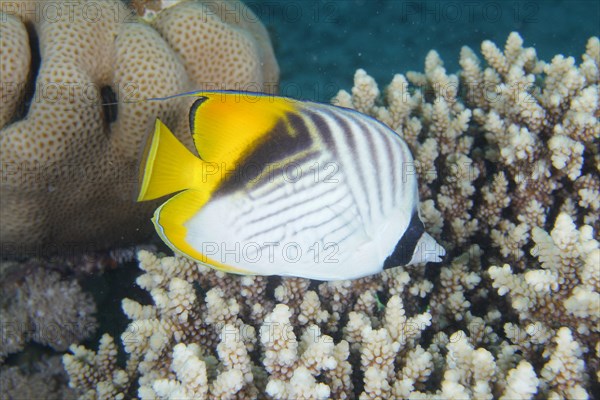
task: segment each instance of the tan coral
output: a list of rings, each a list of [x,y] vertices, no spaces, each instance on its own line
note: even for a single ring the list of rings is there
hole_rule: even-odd
[[[37,18],[46,3],[21,1],[3,9],[13,12],[2,25],[2,87],[23,82],[24,74],[36,74],[35,81],[29,82],[33,90],[31,103],[25,115],[18,114],[22,95],[8,96],[14,101],[3,105],[0,144],[3,175],[0,215],[3,225],[1,239],[8,253],[42,255],[56,251],[71,252],[87,251],[118,243],[132,243],[148,234],[151,228],[149,216],[156,203],[136,204],[133,200],[137,176],[136,165],[140,145],[157,117],[174,128],[181,139],[190,144],[185,101],[137,102],[132,100],[166,96],[194,89],[235,89],[276,91],[279,71],[266,31],[252,12],[239,2],[205,1],[182,2],[159,13],[151,25],[139,19],[119,1],[99,2],[59,2],[56,6],[66,10],[60,18]],[[29,53],[33,51],[19,19],[30,24],[39,39],[41,66],[38,72],[29,71]],[[245,18],[236,19],[225,9],[234,5]],[[101,106],[104,101],[118,100],[118,106]],[[99,18],[91,18],[88,14],[93,7]],[[113,91],[115,99],[100,95]],[[33,6],[39,13],[28,12]]]
[[[324,370],[331,370],[337,367],[337,361],[333,355],[334,345],[332,338],[321,334],[320,330],[314,325],[308,328],[299,342],[297,341],[290,322],[291,312],[286,305],[280,304],[267,317],[261,329],[261,342],[265,350],[265,358],[262,362],[270,376],[266,389],[267,393],[275,399],[299,398],[327,398],[330,393],[329,387],[322,383],[317,383],[315,378]]]
[[[53,356],[48,358],[43,358],[40,362],[35,362],[28,366],[28,375],[20,366],[3,366],[0,370],[0,396],[4,399],[31,399],[52,398],[66,400],[74,400],[78,398],[75,391],[64,384],[67,377],[67,373],[62,366],[61,357],[57,356]]]
[[[521,361],[517,367],[509,371],[507,375],[507,387],[506,389],[500,398],[502,400],[525,399],[531,399],[536,392],[539,381],[531,364],[525,361]]]
[[[565,212],[573,219],[598,227],[596,208],[599,134],[597,85],[600,42],[596,37],[590,39],[580,65],[573,58],[557,56],[549,64],[537,59],[535,49],[522,47],[524,42],[517,33],[511,33],[503,50],[488,40],[481,45],[486,65],[467,47],[461,51],[461,82],[466,98],[453,99],[453,77],[445,73],[438,53],[430,52],[425,63],[425,73],[406,73],[408,80],[414,87],[393,89],[406,100],[400,105],[390,103],[390,85],[371,114],[391,126],[396,123],[391,117],[396,110],[408,121],[394,126],[413,148],[421,180],[427,184],[420,188],[425,223],[440,226],[431,231],[453,239],[445,244],[447,249],[459,248],[462,254],[449,260],[453,268],[444,267],[430,303],[434,323],[444,327],[448,317],[457,321],[475,321],[469,310],[477,303],[487,304],[490,292],[482,283],[490,284],[488,278],[468,279],[483,276],[482,267],[499,259],[511,262],[518,271],[526,270],[524,275],[515,274],[497,287],[501,296],[511,288],[515,294],[526,291],[512,304],[529,325],[515,325],[511,337],[521,350],[533,358],[541,350],[539,344],[549,342],[555,330],[545,325],[538,327],[536,320],[559,320],[574,330],[575,337],[587,344],[595,329],[596,280],[589,263],[598,264],[598,253],[594,246],[598,233],[589,226],[582,228],[580,235],[586,244],[577,245],[574,225],[561,217],[556,219],[557,211]],[[365,322],[350,312],[347,333],[353,347],[361,340],[356,327]],[[542,272],[535,267],[536,260],[527,253],[531,247],[545,249]],[[461,126],[459,118],[463,101],[472,108],[471,118]],[[562,227],[556,231],[572,232],[553,241],[547,233],[555,222]],[[474,242],[490,247],[490,236],[498,251],[465,250]],[[357,84],[352,96],[344,101],[352,106],[355,97],[362,98],[369,92]],[[447,394],[466,395],[460,387],[448,380],[446,384]],[[471,161],[475,179],[467,175],[460,175],[459,167],[467,164]],[[431,97],[422,96],[416,107],[411,104],[423,91]],[[535,327],[530,336],[513,332],[527,332],[527,326]],[[490,304],[487,316],[497,313]],[[502,370],[505,374],[516,364],[511,364]],[[437,167],[434,174],[429,173],[432,164]],[[570,190],[571,181],[575,181],[575,191]],[[535,245],[542,242],[549,244],[543,248]],[[481,336],[482,329],[470,333]],[[439,148],[431,146],[433,137]],[[499,276],[512,273],[505,269]],[[488,333],[492,342],[499,340]]]
[[[466,336],[464,332],[459,331],[450,336],[450,341],[447,346],[449,352],[446,356],[446,360],[448,367],[444,375],[444,380],[442,384],[441,397],[446,398],[452,398],[456,396],[483,399],[492,399],[492,388],[490,384],[493,380],[496,371],[496,367],[493,356],[488,350],[481,348],[475,349]]]
[[[4,127],[15,113],[26,92],[28,75],[31,67],[31,51],[29,45],[29,39],[26,27],[19,19],[14,16],[0,13],[0,18],[2,18],[2,24],[0,24],[0,37],[2,37],[2,41],[0,63],[0,76],[2,76],[2,85],[0,85],[0,127]]]
[[[271,93],[277,93],[279,69],[266,30],[249,8],[238,2],[233,3],[209,1],[197,2],[191,1],[169,8],[159,14],[152,24],[170,46],[181,58],[192,81],[206,89],[228,89],[248,91],[265,91]],[[201,44],[194,40],[182,40],[183,37],[202,38]]]
[[[25,277],[21,280],[14,282],[5,282],[1,279],[0,320],[3,338],[0,344],[0,361],[10,354],[23,350],[27,342],[36,342],[41,345],[48,346],[58,351],[64,351],[73,343],[77,343],[91,336],[97,327],[96,314],[96,306],[91,296],[83,291],[79,283],[75,280],[63,279],[57,272],[49,270],[45,264],[32,264],[25,267]],[[3,274],[1,278],[6,278]]]
[[[598,270],[599,244],[594,238],[591,227],[585,226],[578,229],[567,214],[562,213],[558,217],[554,228],[549,234],[538,227],[533,230],[533,239],[536,245],[532,252],[539,260],[541,268],[531,268],[523,274],[515,274],[507,264],[502,267],[493,266],[488,270],[494,286],[500,295],[508,294],[514,309],[518,312],[523,325],[539,323],[552,325],[546,327],[546,339],[560,326],[568,326],[577,331],[578,336],[585,344],[592,345],[594,336],[598,331],[598,316],[600,312],[600,295],[598,282],[600,278]],[[524,343],[517,340],[517,344],[527,347],[527,339]]]
[[[188,346],[181,343],[173,347],[173,361],[171,367],[172,371],[176,374],[178,381],[165,379],[157,379],[152,386],[154,393],[147,389],[140,393],[140,398],[153,398],[156,394],[160,398],[206,398],[208,390],[206,366],[201,359],[201,355],[199,347],[193,344]]]
[[[188,329],[186,340],[199,345],[207,369],[209,390],[218,388],[218,393],[244,393],[244,373],[230,372],[230,367],[244,361],[242,346],[231,346],[239,356],[220,359],[217,348],[223,348],[215,327],[206,320],[230,323],[244,338],[243,328],[272,329],[273,342],[261,330],[261,343],[252,340],[245,342],[246,352],[261,363],[250,368],[257,391],[279,398],[301,397],[366,398],[381,396],[423,399],[446,398],[521,398],[586,395],[598,376],[597,303],[600,289],[596,194],[598,188],[597,103],[584,101],[597,86],[600,42],[592,37],[580,64],[559,57],[552,65],[537,59],[534,49],[524,47],[521,37],[513,32],[502,49],[487,41],[482,47],[484,57],[480,61],[472,50],[461,50],[462,73],[448,75],[438,54],[432,51],[426,59],[425,72],[400,75],[383,91],[365,72],[357,72],[355,90],[337,93],[336,100],[345,107],[359,106],[399,131],[424,167],[418,173],[435,173],[421,180],[422,210],[426,227],[447,243],[448,255],[442,266],[397,267],[376,276],[350,281],[314,283],[304,280],[241,278],[209,270],[178,257],[158,257],[146,252],[140,253],[140,267],[147,273],[138,281],[159,301],[173,289],[196,289],[194,324],[184,325],[162,301],[146,306],[127,301],[123,305],[140,335],[142,347],[124,343],[130,360],[141,359],[138,382],[149,388],[159,379],[173,380],[172,355],[181,331]],[[575,151],[565,155],[565,169],[554,167],[549,141],[558,134],[583,145],[581,168]],[[463,98],[465,79],[478,84],[470,99]],[[188,306],[178,290],[172,292],[184,311]],[[580,176],[573,182],[567,172],[575,164]],[[191,284],[169,287],[178,278]],[[311,347],[310,338],[328,339]],[[224,385],[223,376],[231,378],[231,385]]]
[[[89,398],[108,398],[123,399],[130,383],[129,376],[124,370],[117,368],[116,362],[117,348],[111,336],[105,333],[101,338],[99,348],[97,352],[90,351],[81,346],[72,345],[70,349],[72,354],[65,354],[63,357],[63,363],[67,372],[71,378],[69,385],[74,388],[78,388],[85,392],[85,396]]]
[[[571,332],[568,328],[563,327],[558,330],[554,340],[556,347],[552,353],[549,360],[544,366],[541,372],[541,376],[548,382],[551,388],[549,395],[550,398],[578,398],[582,399],[590,397],[588,393],[583,386],[583,379],[585,375],[585,364],[581,357],[581,348],[578,342],[573,339]]]

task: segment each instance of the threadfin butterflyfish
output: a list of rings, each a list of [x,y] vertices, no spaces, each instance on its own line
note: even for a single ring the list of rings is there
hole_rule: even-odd
[[[226,91],[202,91],[183,94],[196,97],[189,113],[190,129],[197,154],[192,154],[158,118],[146,145],[141,163],[138,202],[175,194],[155,210],[152,220],[161,239],[177,253],[216,269],[241,274],[294,276],[320,280],[353,279],[377,273],[386,268],[410,264],[441,261],[446,252],[425,230],[418,211],[417,178],[410,149],[399,135],[379,121],[353,110],[330,105],[258,93]]]

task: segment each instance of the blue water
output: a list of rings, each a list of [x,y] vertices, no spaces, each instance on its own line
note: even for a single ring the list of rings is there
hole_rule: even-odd
[[[526,47],[536,47],[539,58],[549,61],[556,54],[573,55],[579,61],[588,37],[600,34],[600,2],[588,0],[570,1],[563,0],[521,1],[420,1],[388,0],[270,0],[245,2],[261,19],[271,34],[281,71],[281,90],[283,94],[298,98],[328,101],[338,90],[351,88],[354,71],[362,67],[383,86],[389,82],[395,73],[423,70],[424,59],[430,48],[440,52],[448,72],[458,71],[458,58],[461,46],[467,45],[479,54],[481,41],[488,39],[503,47],[509,32],[518,31],[524,39]]]

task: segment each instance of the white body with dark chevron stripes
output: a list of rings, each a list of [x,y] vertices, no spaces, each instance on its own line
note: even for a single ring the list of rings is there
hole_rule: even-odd
[[[384,268],[404,264],[440,261],[445,251],[423,229],[417,210],[418,202],[417,178],[410,149],[397,134],[378,121],[355,111],[316,103],[298,102],[295,112],[289,112],[269,133],[268,139],[245,154],[226,180],[217,187],[203,206],[184,222],[187,244],[210,259],[247,273],[304,277],[322,280],[352,279],[381,272]],[[179,246],[169,242],[168,233],[161,229],[160,207],[155,216],[155,223],[164,240],[177,251]]]

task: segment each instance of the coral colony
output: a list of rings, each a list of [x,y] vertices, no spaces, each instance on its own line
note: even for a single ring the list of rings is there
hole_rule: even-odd
[[[460,73],[448,74],[435,50],[426,57],[424,71],[399,74],[382,90],[363,69],[356,72],[353,90],[339,92],[331,102],[372,115],[399,133],[411,147],[420,184],[420,208],[426,230],[448,250],[442,266],[397,267],[374,276],[354,280],[318,282],[305,279],[231,275],[209,269],[183,258],[142,250],[136,253],[142,273],[135,282],[150,295],[148,299],[123,298],[121,308],[131,323],[119,337],[106,333],[92,350],[78,344],[96,328],[94,303],[79,286],[34,263],[2,262],[2,323],[49,321],[91,328],[69,336],[69,343],[48,339],[34,330],[14,329],[0,349],[3,361],[33,341],[67,352],[61,357],[70,387],[66,387],[56,357],[40,361],[38,369],[27,374],[17,367],[1,366],[2,397],[38,398],[42,396],[95,399],[123,398],[336,398],[475,398],[479,399],[590,398],[600,378],[600,250],[598,241],[600,200],[599,91],[600,41],[592,36],[580,60],[559,55],[548,61],[540,60],[517,33],[511,33],[503,49],[486,40],[481,46],[482,58],[466,46],[460,51]],[[277,82],[277,65],[263,27],[258,22],[242,29],[217,18],[220,1],[184,2],[152,14],[152,21],[123,23],[109,19],[93,26],[80,19],[62,26],[34,22],[43,52],[38,81],[77,80],[99,82],[138,81],[139,99],[184,91],[202,80]],[[79,163],[95,168],[129,163],[141,140],[134,132],[158,115],[176,127],[178,113],[186,104],[136,103],[120,105],[114,122],[106,124],[101,107],[80,108],[59,102],[31,104],[26,119],[18,119],[18,105],[2,103],[2,162]],[[21,171],[14,169],[3,182],[2,240],[41,244],[50,236],[66,232],[104,243],[122,226],[148,216],[155,205],[143,210],[121,200],[121,194],[133,192],[132,182],[117,188],[105,186],[114,181],[56,180],[50,188],[34,180],[17,185]],[[3,64],[14,82],[27,80],[22,67],[32,61],[24,23],[28,16],[8,15],[2,24]],[[209,16],[205,31],[195,30],[194,19]],[[100,208],[102,217],[87,215],[89,203]],[[208,45],[222,31],[231,41]],[[208,37],[194,48],[186,37]],[[230,56],[239,63],[213,64]],[[187,120],[175,132],[183,139]]]
[[[598,379],[599,257],[598,230],[598,72],[600,44],[597,38],[590,39],[581,63],[557,55],[550,64],[537,59],[533,48],[523,48],[520,35],[512,33],[503,52],[489,41],[482,44],[486,67],[468,47],[461,50],[461,76],[447,75],[436,52],[428,54],[425,73],[397,74],[383,93],[363,70],[356,71],[353,93],[340,92],[333,102],[374,115],[404,135],[416,154],[418,172],[426,182],[421,191],[421,209],[427,226],[447,247],[452,258],[442,267],[438,278],[430,280],[423,268],[395,268],[375,277],[311,285],[309,280],[297,278],[283,279],[269,298],[266,277],[236,277],[193,264],[182,258],[157,256],[144,250],[137,255],[144,273],[136,282],[153,296],[152,305],[143,305],[131,299],[123,300],[123,309],[132,322],[121,338],[129,357],[125,367],[116,365],[114,338],[105,335],[97,352],[76,346],[63,358],[73,386],[90,396],[116,396],[136,385],[140,398],[255,396],[265,392],[273,398],[531,398],[536,394],[544,397],[587,398],[591,383]],[[489,87],[497,91],[495,101],[489,101]],[[472,92],[464,100],[458,92],[464,88]],[[524,164],[537,166],[531,171],[519,167]],[[520,96],[528,102],[510,101]],[[492,247],[484,254],[481,245]]]

